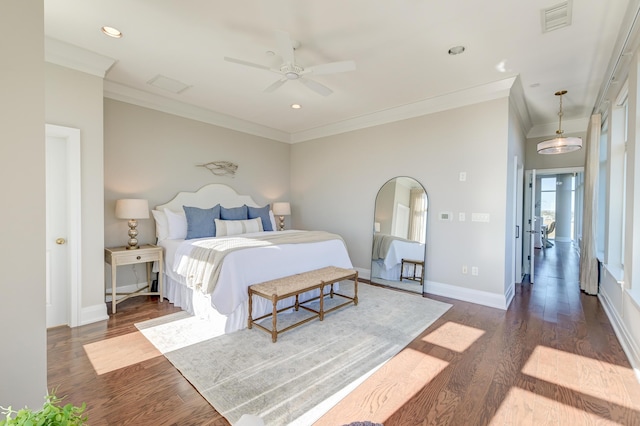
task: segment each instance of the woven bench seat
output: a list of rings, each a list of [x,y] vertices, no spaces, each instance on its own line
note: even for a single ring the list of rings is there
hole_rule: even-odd
[[[249,330],[255,326],[272,334],[272,342],[276,342],[278,334],[317,318],[323,320],[325,314],[351,303],[357,306],[358,300],[357,293],[358,273],[354,270],[330,266],[319,269],[272,280],[249,286],[248,325]],[[291,309],[292,307],[297,311],[302,308],[314,314],[281,330],[277,330],[277,313]],[[273,304],[273,311],[258,318],[252,319],[252,307],[254,295],[270,300]],[[335,283],[344,280],[354,280],[354,296],[349,296],[336,292],[333,287]],[[324,305],[325,286],[331,286],[328,295],[331,298],[338,296],[348,300],[325,311]],[[299,294],[316,289],[320,289],[320,296],[299,303]],[[278,301],[294,296],[296,301],[293,305],[277,309]],[[272,316],[272,328],[270,329],[256,322]],[[319,299],[319,309],[317,310],[305,305]]]

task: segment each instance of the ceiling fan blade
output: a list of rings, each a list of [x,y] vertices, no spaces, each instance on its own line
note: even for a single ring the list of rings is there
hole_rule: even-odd
[[[281,31],[276,31],[276,37],[277,41],[279,50],[284,62],[286,63],[295,64],[294,55],[294,51],[293,44],[288,33]]]
[[[269,93],[274,91],[284,84],[288,79],[287,78],[283,78],[281,79],[276,81],[272,84],[266,88],[265,87],[264,92],[268,92]]]
[[[239,59],[228,57],[224,57],[224,60],[230,62],[242,65],[265,70],[273,71],[270,67],[255,63],[246,61]]]
[[[308,74],[320,75],[353,71],[356,69],[356,63],[352,60],[344,61],[328,63],[312,66],[304,70],[303,74]]]
[[[302,77],[297,80],[299,81],[315,92],[323,96],[327,96],[333,93],[333,91],[327,87],[313,80],[311,80],[307,79]]]

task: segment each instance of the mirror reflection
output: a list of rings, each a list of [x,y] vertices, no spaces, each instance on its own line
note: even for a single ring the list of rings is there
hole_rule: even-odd
[[[407,177],[397,177],[390,180],[381,187],[376,197],[373,228],[374,232],[373,241],[371,271],[371,282],[414,292],[423,293],[425,270],[425,251],[428,201],[426,192],[421,184],[413,178]]]

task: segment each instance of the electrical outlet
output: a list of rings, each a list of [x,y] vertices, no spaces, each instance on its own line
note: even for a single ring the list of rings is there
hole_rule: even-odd
[[[459,220],[460,222],[464,222],[466,219],[466,214],[463,212],[459,212]]]
[[[467,265],[463,265],[462,268],[462,274],[466,274],[468,273],[468,269]]]
[[[459,175],[459,181],[466,181],[467,177],[467,176],[466,172],[460,172]]]
[[[478,267],[474,266],[473,266],[471,270],[471,274],[474,276],[478,276],[479,274]]]

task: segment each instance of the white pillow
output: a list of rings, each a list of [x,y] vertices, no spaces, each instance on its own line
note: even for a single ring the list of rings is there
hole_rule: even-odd
[[[269,215],[272,227],[273,232],[274,231],[278,230],[278,228],[276,225],[276,223],[273,211],[271,210],[269,210]]]
[[[246,220],[226,220],[214,219],[216,227],[216,237],[224,236],[228,236],[248,233],[259,232],[263,232],[262,220],[258,216],[258,218]]]
[[[186,216],[184,212],[175,212],[168,209],[164,209],[164,213],[166,214],[168,225],[168,239],[185,239],[187,235],[187,221]]]
[[[158,242],[168,238],[169,234],[169,229],[168,220],[166,215],[163,211],[157,210],[151,210],[156,223],[156,235]]]

